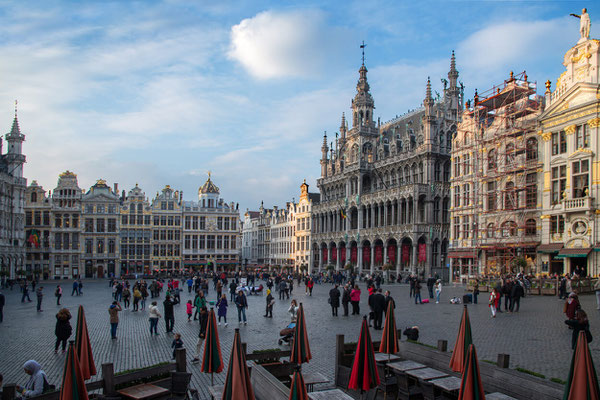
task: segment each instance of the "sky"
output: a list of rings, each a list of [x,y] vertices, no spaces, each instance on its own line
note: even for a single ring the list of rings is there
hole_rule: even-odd
[[[428,75],[435,91],[441,92],[453,49],[466,98],[472,98],[476,88],[481,92],[507,79],[510,71],[526,71],[531,81],[538,81],[538,93],[543,94],[546,79],[554,83],[563,70],[563,54],[579,40],[579,20],[568,15],[591,5],[591,37],[599,38],[600,11],[595,12],[592,2],[570,1],[324,1],[200,1],[178,0],[148,1],[0,1],[0,132],[9,132],[14,116],[14,102],[18,99],[18,117],[22,133],[26,135],[24,177],[52,191],[61,172],[68,170],[77,173],[80,187],[86,189],[102,178],[128,191],[137,183],[151,200],[166,184],[183,192],[185,200],[196,200],[199,187],[206,181],[208,170],[226,202],[238,202],[241,210],[280,206],[299,197],[299,186],[305,178],[312,192],[317,192],[323,131],[332,137],[339,128],[342,112],[349,113],[361,63],[360,42],[366,42],[365,61],[376,109],[374,117],[386,121],[422,105]]]

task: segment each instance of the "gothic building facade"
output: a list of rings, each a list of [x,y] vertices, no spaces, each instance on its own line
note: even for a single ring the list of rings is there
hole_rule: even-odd
[[[448,250],[450,190],[449,184],[451,140],[454,135],[463,101],[462,89],[459,85],[454,55],[452,53],[451,65],[442,98],[433,99],[429,79],[426,88],[426,95],[422,106],[402,116],[382,124],[374,120],[374,102],[367,79],[367,69],[364,64],[360,68],[356,94],[351,103],[353,127],[349,128],[343,114],[339,135],[329,147],[325,135],[322,146],[321,175],[317,182],[320,192],[320,203],[312,207],[312,268],[322,270],[327,264],[339,269],[350,264],[361,272],[374,272],[386,265],[397,272],[404,271],[443,274]]]

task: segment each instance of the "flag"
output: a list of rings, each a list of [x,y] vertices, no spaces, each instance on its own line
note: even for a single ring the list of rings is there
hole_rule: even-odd
[[[30,243],[37,248],[39,248],[39,232],[35,229],[30,231],[30,234],[27,240]]]
[[[346,214],[344,209],[341,209],[341,217],[344,219],[346,219]]]

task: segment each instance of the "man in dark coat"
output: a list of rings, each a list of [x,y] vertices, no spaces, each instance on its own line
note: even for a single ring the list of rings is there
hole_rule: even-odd
[[[335,284],[334,288],[331,289],[329,293],[329,300],[332,310],[332,315],[334,316],[338,316],[338,309],[340,305],[340,300],[341,294],[338,288],[338,284]]]
[[[512,306],[512,299],[511,292],[512,294],[513,283],[510,278],[507,278],[502,288],[502,291],[505,297],[504,307],[506,312],[511,312]]]
[[[385,293],[385,304],[384,313],[387,313],[388,308],[390,303],[392,304],[392,308],[395,309],[395,302],[391,295],[389,290],[386,290]]]
[[[434,278],[430,275],[428,279],[427,280],[427,286],[429,294],[429,298],[432,299],[433,299],[434,295],[433,290],[434,285],[436,281],[435,278]]]
[[[518,312],[520,307],[520,298],[524,296],[524,289],[520,282],[517,280],[514,281],[511,291],[511,297],[510,312]],[[516,306],[516,311],[515,308],[515,304]]]
[[[163,303],[164,309],[164,316],[166,327],[166,333],[173,333],[174,321],[174,313],[173,306],[178,303],[170,298],[172,297],[168,295]]]
[[[382,325],[383,313],[385,309],[386,300],[382,293],[382,289],[378,289],[374,294],[369,297],[369,305],[373,311],[375,315],[374,322],[374,330],[382,330]]]
[[[343,290],[342,303],[344,311],[344,312],[343,316],[348,316],[349,310],[349,304],[351,300],[350,297],[350,292],[351,292],[349,287],[346,283]]]
[[[409,278],[409,284],[410,288],[409,293],[409,297],[411,297],[412,298],[415,293],[415,278],[411,275]]]
[[[3,322],[3,308],[5,304],[5,298],[4,294],[0,292],[0,323]]]

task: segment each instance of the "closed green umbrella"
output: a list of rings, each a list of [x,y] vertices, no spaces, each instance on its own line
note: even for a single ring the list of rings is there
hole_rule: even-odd
[[[217,327],[215,314],[213,309],[211,308],[209,313],[207,327],[205,344],[201,368],[201,372],[207,373],[211,373],[211,386],[213,383],[213,373],[220,373],[223,369],[223,364]]]
[[[60,391],[60,400],[87,400],[89,399],[82,372],[80,366],[77,353],[73,341],[71,341],[69,345],[63,373],[62,385]]]
[[[294,334],[293,344],[291,349],[290,362],[300,364],[309,361],[312,357],[308,340],[308,337],[306,329],[306,323],[302,303],[300,303],[297,318]]]
[[[239,331],[236,327],[232,349],[223,391],[222,398],[224,400],[255,400],[254,393],[252,386],[244,352],[242,346]]]
[[[293,375],[291,384],[290,389],[290,394],[288,400],[308,400],[309,398],[307,394],[306,386],[302,375],[300,367],[297,367]]]
[[[480,374],[475,346],[471,344],[468,349],[461,381],[461,385],[458,400],[485,400],[485,396]]]
[[[82,373],[85,380],[90,379],[90,377],[97,374],[93,358],[92,350],[83,306],[81,304],[78,309],[78,313],[76,331],[76,340],[75,345],[79,359]]]
[[[393,301],[388,301],[388,308],[386,312],[386,318],[382,334],[382,337],[379,350],[380,353],[387,353],[389,357],[389,355],[393,354],[398,353],[399,349],[398,336],[395,320]]]
[[[463,372],[469,346],[472,344],[472,338],[470,322],[466,304],[465,303],[456,341],[450,362],[450,368],[456,372]]]
[[[380,381],[376,365],[375,355],[366,317],[364,316],[352,367],[348,388],[362,391],[367,391],[379,385]]]
[[[580,331],[575,351],[574,351],[563,398],[563,400],[596,400],[600,399],[600,389],[597,375],[589,348],[586,335],[584,331]]]

